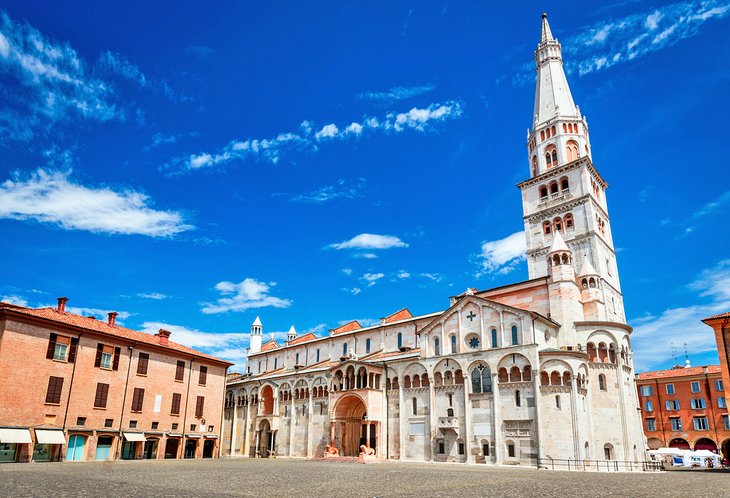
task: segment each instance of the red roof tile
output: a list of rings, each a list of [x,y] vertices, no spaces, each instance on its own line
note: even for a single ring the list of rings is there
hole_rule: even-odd
[[[683,367],[665,370],[652,371],[641,373],[636,376],[637,380],[643,380],[671,378],[700,375],[705,374],[705,368],[708,374],[716,374],[721,372],[721,369],[719,365],[710,365],[708,366],[701,366],[685,368]]]
[[[382,319],[384,323],[391,323],[396,321],[403,320],[408,318],[412,318],[413,316],[407,308],[404,308],[400,310],[386,317],[386,318]]]
[[[730,312],[727,312],[723,313],[711,316],[703,319],[702,321],[705,322],[709,320],[723,318],[730,318]]]
[[[288,345],[294,345],[313,340],[317,338],[315,334],[314,334],[310,332],[302,336],[296,338],[288,343]]]
[[[335,335],[355,330],[362,328],[357,320],[352,320],[354,321],[349,322],[329,331],[331,335]]]
[[[379,359],[389,358],[416,353],[420,353],[420,348],[415,348],[410,350],[402,352],[401,351],[381,352],[375,354],[367,358],[368,361]]]
[[[261,352],[270,351],[276,349],[280,347],[278,343],[274,340],[272,339],[263,345],[261,349]]]
[[[143,332],[130,329],[116,325],[112,327],[105,321],[66,312],[60,313],[54,308],[49,307],[41,308],[31,308],[23,307],[0,301],[0,311],[7,311],[21,314],[61,324],[84,329],[90,331],[131,341],[152,345],[159,348],[168,349],[222,363],[232,366],[232,363],[226,361],[171,341],[166,345],[160,344],[159,337]]]

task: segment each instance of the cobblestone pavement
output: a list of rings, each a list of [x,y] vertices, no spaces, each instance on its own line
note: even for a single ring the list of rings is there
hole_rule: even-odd
[[[1,495],[10,497],[45,496],[188,496],[327,497],[381,497],[404,496],[434,497],[449,496],[487,496],[596,497],[609,496],[642,497],[691,495],[695,497],[713,497],[730,496],[730,474],[701,472],[613,473],[551,471],[519,468],[433,464],[385,463],[369,465],[285,459],[269,460],[223,459],[219,460],[182,460],[90,463],[0,464]]]

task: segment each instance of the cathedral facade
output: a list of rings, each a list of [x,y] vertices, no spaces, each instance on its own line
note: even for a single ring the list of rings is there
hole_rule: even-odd
[[[375,458],[420,461],[534,465],[538,459],[644,460],[645,442],[636,391],[630,339],[631,328],[626,323],[605,193],[607,185],[593,164],[587,121],[573,101],[563,68],[561,48],[543,14],[540,42],[535,53],[537,80],[533,121],[526,140],[530,177],[518,185],[522,194],[529,280],[489,290],[472,289],[451,298],[447,310],[414,317],[406,308],[383,318],[378,326],[362,327],[355,321],[329,331],[327,337],[297,336],[293,326],[284,345],[272,340],[262,344],[263,326],[258,317],[253,324],[245,374],[228,376],[221,454],[254,457],[285,456],[313,458],[336,454],[345,457],[374,452]]]

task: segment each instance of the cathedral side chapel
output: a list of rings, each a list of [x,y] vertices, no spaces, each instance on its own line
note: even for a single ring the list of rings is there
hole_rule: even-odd
[[[535,53],[537,79],[532,126],[526,135],[530,177],[518,185],[522,194],[529,280],[489,290],[470,289],[450,299],[447,310],[415,317],[405,308],[381,319],[379,326],[361,327],[357,320],[329,331],[328,336],[298,335],[293,326],[283,345],[273,340],[263,343],[263,325],[258,316],[252,326],[246,373],[229,377],[225,402],[223,454],[251,457],[359,457],[420,461],[534,465],[538,458],[643,461],[646,446],[635,386],[629,327],[626,323],[605,192],[607,185],[592,162],[588,124],[573,100],[563,68],[561,48],[543,13],[540,42]]]

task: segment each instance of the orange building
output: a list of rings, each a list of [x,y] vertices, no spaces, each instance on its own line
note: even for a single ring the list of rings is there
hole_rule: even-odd
[[[730,425],[720,365],[693,367],[676,367],[672,369],[647,372],[636,375],[636,379],[645,434],[650,448],[673,447],[696,450],[703,449],[722,452],[724,456],[730,454]]]
[[[706,318],[702,321],[714,330],[721,370],[724,383],[730,386],[730,312],[727,312]]]
[[[0,461],[32,461],[98,460],[215,457],[218,453],[226,370],[231,364],[168,340],[171,332],[162,330],[152,335],[116,325],[116,313],[109,313],[108,320],[103,321],[70,313],[65,310],[67,298],[59,298],[57,308],[28,308],[0,302],[0,457]]]

